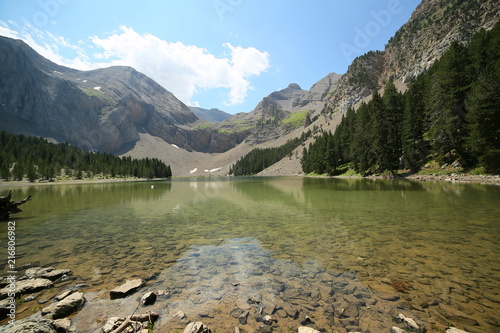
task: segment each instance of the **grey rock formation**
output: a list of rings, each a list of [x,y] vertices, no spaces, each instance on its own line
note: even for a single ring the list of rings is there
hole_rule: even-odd
[[[154,304],[157,298],[157,295],[153,292],[149,292],[145,294],[144,294],[142,298],[141,299],[141,303],[144,305],[150,305]]]
[[[128,280],[122,285],[110,291],[110,299],[114,299],[123,298],[133,293],[143,286],[145,282],[141,279],[136,279],[134,280]]]
[[[334,73],[330,73],[325,77],[320,80],[313,85],[309,91],[308,91],[297,100],[293,101],[293,107],[304,107],[311,103],[318,102],[323,102],[336,88],[337,84],[342,76],[342,75]]]
[[[47,279],[39,278],[34,279],[20,280],[15,282],[15,292],[16,296],[36,292],[47,288],[51,288],[53,286],[53,282]],[[7,298],[10,291],[10,286],[7,286],[0,290],[0,299],[4,299]]]
[[[49,267],[45,268],[41,267],[34,267],[26,270],[25,274],[30,278],[44,278],[53,281],[61,277],[66,274],[68,274],[72,271],[69,269],[56,269],[53,267]]]
[[[211,333],[211,332],[210,328],[209,328],[201,322],[190,322],[186,327],[184,331],[184,333]]]
[[[57,319],[64,318],[72,314],[80,309],[84,305],[85,301],[84,294],[79,292],[76,292],[55,303],[54,303],[47,307],[42,310],[42,315],[48,318],[53,319]]]
[[[211,123],[218,123],[222,121],[231,117],[231,114],[229,114],[223,111],[216,108],[208,109],[206,109],[198,107],[191,107],[190,105],[189,109],[199,118]]]
[[[203,122],[183,103],[172,94],[149,77],[129,67],[117,66],[89,71],[80,71],[57,65],[42,57],[22,41],[0,36],[0,116],[18,124],[19,129],[14,129],[6,123],[0,125],[0,130],[19,132],[30,135],[38,135],[69,143],[86,149],[107,152],[122,153],[133,147],[141,132],[145,132],[183,148],[206,152],[221,152],[230,149],[242,140],[238,137],[206,130],[192,130],[193,125]]]
[[[13,322],[15,323],[4,326],[0,326],[0,333],[26,333],[30,332],[43,333],[56,333],[67,332],[64,330],[59,328],[53,320],[45,319],[24,319]]]
[[[481,28],[490,29],[500,18],[500,2],[493,0],[452,0],[445,2],[438,0],[424,0],[418,5],[409,21],[399,29],[396,33],[388,42],[384,51],[369,52],[355,59],[338,84],[336,90],[327,100],[327,105],[334,111],[344,111],[372,93],[373,89],[379,89],[390,79],[400,79],[404,82],[428,69],[448,48],[453,41],[467,42],[473,34]]]

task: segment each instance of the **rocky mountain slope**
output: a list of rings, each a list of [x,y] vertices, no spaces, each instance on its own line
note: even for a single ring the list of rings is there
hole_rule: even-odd
[[[193,111],[169,92],[144,75],[129,67],[114,67],[85,72],[59,66],[40,56],[21,41],[0,37],[0,129],[50,137],[86,148],[141,157],[158,157],[172,164],[174,175],[202,175],[208,170],[210,174],[225,174],[231,164],[255,147],[268,147],[283,144],[285,140],[301,134],[307,117],[313,121],[307,129],[320,128],[334,131],[342,116],[343,111],[369,97],[374,89],[379,89],[392,77],[403,90],[408,79],[427,69],[447,48],[454,40],[465,42],[480,28],[490,29],[500,18],[500,2],[493,0],[423,0],[410,19],[388,42],[384,51],[372,51],[355,59],[344,75],[328,74],[308,90],[292,84],[263,98],[253,111],[235,115],[218,123],[209,123],[196,116]],[[287,169],[297,173],[301,147],[293,158],[279,163],[280,167],[272,168],[271,174],[287,174]]]
[[[453,41],[467,42],[475,32],[482,28],[490,30],[500,18],[500,2],[493,0],[423,0],[413,13],[409,21],[399,29],[396,33],[388,42],[384,51],[372,51],[355,59],[341,79],[335,92],[327,100],[327,104],[331,111],[345,111],[348,107],[353,106],[364,98],[370,95],[374,89],[380,89],[387,80],[392,79],[404,83],[428,68],[443,54]]]
[[[53,138],[58,141],[65,141],[87,149],[93,149],[106,152],[121,152],[129,150],[139,139],[139,133],[144,132],[161,138],[170,144],[190,150],[206,152],[224,152],[242,141],[240,134],[217,133],[207,130],[192,128],[203,122],[185,105],[172,94],[147,76],[129,67],[113,67],[88,71],[80,71],[57,65],[39,55],[22,41],[0,36],[0,115],[1,121],[0,129],[12,131],[15,123],[17,132],[40,135]]]
[[[194,107],[190,106],[189,109],[199,118],[211,123],[218,123],[222,121],[231,117],[231,114],[229,114],[223,111],[216,108],[208,109],[206,109],[198,107]]]

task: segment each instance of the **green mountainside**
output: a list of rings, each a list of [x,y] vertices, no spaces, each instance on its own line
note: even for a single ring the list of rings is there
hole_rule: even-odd
[[[413,172],[419,171],[427,162],[435,160],[442,164],[453,164],[469,171],[479,167],[483,173],[500,173],[500,22],[490,31],[481,30],[475,34],[467,45],[454,41],[443,56],[426,71],[412,80],[406,93],[402,94],[398,92],[392,81],[386,83],[383,97],[375,89],[370,102],[362,104],[357,111],[349,109],[335,132],[325,132],[312,144],[303,151],[302,164],[304,172],[340,174],[347,165],[363,175],[396,171],[403,169]]]

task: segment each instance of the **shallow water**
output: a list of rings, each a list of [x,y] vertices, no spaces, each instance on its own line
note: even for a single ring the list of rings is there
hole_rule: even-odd
[[[182,309],[191,320],[199,320],[225,331],[238,324],[238,320],[228,315],[233,306],[250,310],[249,325],[258,319],[258,306],[248,303],[248,298],[259,298],[277,320],[273,326],[297,328],[303,318],[292,318],[279,311],[281,303],[293,304],[299,316],[310,315],[318,328],[344,330],[348,327],[339,309],[355,303],[360,313],[351,324],[375,332],[389,330],[399,312],[406,311],[430,331],[443,331],[448,324],[471,331],[498,332],[500,325],[500,187],[470,184],[399,182],[357,179],[322,179],[291,177],[270,178],[228,178],[178,179],[166,182],[144,182],[23,187],[13,189],[16,200],[31,193],[33,200],[23,206],[25,212],[16,215],[17,266],[38,265],[72,269],[74,279],[56,288],[62,290],[70,284],[86,283],[89,303],[74,319],[82,331],[98,329],[107,315],[127,315],[113,311],[134,310],[137,305],[137,296],[120,301],[105,301],[107,292],[130,278],[157,275],[144,290],[171,289],[171,294],[154,308],[162,314],[160,324],[170,328],[182,323],[169,322],[170,315]],[[35,306],[29,302],[23,306],[26,314]],[[6,227],[0,230],[1,243],[6,239]],[[6,272],[5,262],[0,262],[0,268]],[[107,311],[99,311],[98,303]]]

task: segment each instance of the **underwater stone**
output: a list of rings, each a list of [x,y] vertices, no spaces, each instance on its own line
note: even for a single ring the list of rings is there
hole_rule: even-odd
[[[137,279],[133,280],[127,280],[126,283],[110,291],[110,298],[111,300],[121,298],[123,298],[133,293],[143,286],[144,283],[142,279]]]

